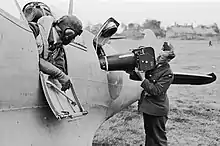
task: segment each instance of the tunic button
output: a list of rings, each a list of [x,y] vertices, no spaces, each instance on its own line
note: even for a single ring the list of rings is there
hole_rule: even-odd
[[[149,76],[150,77],[152,77],[151,73]]]

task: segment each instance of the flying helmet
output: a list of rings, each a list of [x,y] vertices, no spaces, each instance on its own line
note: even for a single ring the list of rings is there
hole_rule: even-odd
[[[30,2],[28,3],[24,6],[22,10],[28,22],[37,22],[40,17],[44,16],[48,16],[48,15],[52,16],[52,14],[50,8],[45,4],[41,2]]]
[[[70,43],[77,35],[81,35],[82,31],[83,33],[82,27],[82,23],[76,16],[72,15],[66,15],[57,20],[54,24],[54,26],[58,26],[59,30],[57,30],[60,35],[62,41],[64,45],[66,45]]]

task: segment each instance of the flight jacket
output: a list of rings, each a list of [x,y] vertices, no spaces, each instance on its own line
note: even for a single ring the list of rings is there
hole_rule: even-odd
[[[164,63],[160,66],[157,67],[153,70],[145,74],[145,80],[142,81],[141,86],[143,89],[139,102],[138,107],[139,111],[143,112],[143,113],[155,116],[164,116],[168,114],[169,110],[169,100],[167,96],[167,91],[172,82],[174,78],[174,76],[169,64],[167,63],[168,62]]]

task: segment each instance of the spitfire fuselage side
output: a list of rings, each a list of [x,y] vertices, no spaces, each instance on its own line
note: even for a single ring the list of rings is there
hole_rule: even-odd
[[[71,76],[73,81],[76,93],[83,106],[90,114],[74,119],[67,119],[57,120],[48,105],[44,96],[39,79],[38,54],[35,39],[30,29],[22,22],[0,9],[0,83],[0,145],[3,146],[51,146],[59,146],[63,145],[68,146],[76,145],[81,146],[91,145],[96,130],[103,122],[114,114],[137,100],[140,92],[139,82],[131,81],[126,73],[122,72],[109,72],[101,70],[98,58],[93,45],[93,35],[85,30],[82,36],[83,45],[73,43],[70,45],[66,46],[66,55],[67,59],[69,76]],[[107,54],[115,53],[114,49],[110,47],[105,50]]]

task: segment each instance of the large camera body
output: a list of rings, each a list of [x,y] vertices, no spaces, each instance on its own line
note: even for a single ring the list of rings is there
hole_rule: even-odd
[[[126,53],[113,55],[109,56],[103,56],[99,58],[101,68],[104,70],[109,71],[120,71],[120,70],[128,72],[134,71],[136,67],[139,71],[144,71],[152,70],[155,66],[156,63],[154,49],[151,47],[147,47],[141,46],[139,48],[135,49],[134,49],[130,52]]]

